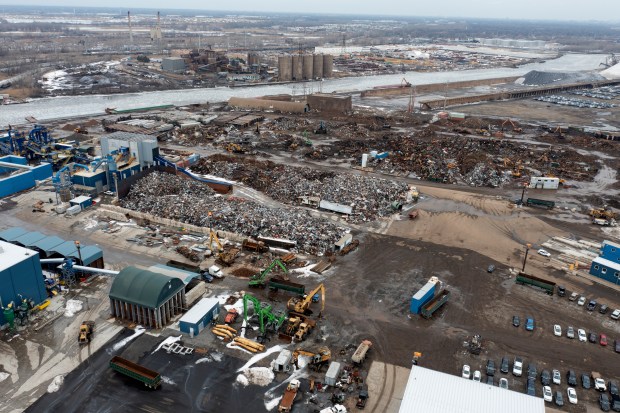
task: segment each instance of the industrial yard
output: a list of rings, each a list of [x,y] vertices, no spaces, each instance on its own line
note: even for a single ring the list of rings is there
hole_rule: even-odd
[[[416,20],[354,20],[334,31],[342,17],[290,21],[281,16],[138,12],[45,14],[9,8],[0,17],[26,34],[3,33],[9,55],[15,55],[36,32],[66,33],[62,63],[47,65],[52,46],[42,43],[40,67],[28,69],[41,81],[18,98],[14,86],[24,68],[4,62],[4,103],[24,103],[0,106],[0,412],[148,411],[342,413],[357,411],[405,413],[440,405],[453,412],[466,401],[484,413],[498,411],[587,413],[604,409],[603,395],[620,409],[620,201],[620,138],[617,112],[620,105],[620,68],[613,51],[602,43],[596,54],[581,54],[583,42],[557,25],[555,38],[543,30],[525,40],[508,25],[502,38],[453,39],[469,30],[459,22]],[[499,27],[490,20],[471,30],[483,32]],[[62,97],[22,101],[36,93]]]

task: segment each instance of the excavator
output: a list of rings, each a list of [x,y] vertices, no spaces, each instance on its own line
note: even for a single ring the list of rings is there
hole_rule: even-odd
[[[324,284],[321,283],[313,290],[303,298],[294,297],[289,300],[287,304],[287,308],[292,312],[300,314],[312,314],[312,311],[310,309],[310,305],[313,301],[314,297],[317,293],[321,292],[321,310],[319,316],[320,318],[324,309],[325,301],[325,289]]]
[[[504,131],[504,126],[509,123],[512,128],[513,132],[518,133],[522,133],[523,131],[523,129],[519,127],[517,127],[515,123],[510,119],[506,119],[501,125],[501,131]]]
[[[264,288],[266,284],[265,280],[268,274],[273,270],[276,265],[282,269],[284,273],[284,279],[288,281],[288,271],[286,267],[280,259],[276,258],[267,268],[260,273],[252,276],[249,282],[249,287],[259,287]]]
[[[213,243],[215,242],[219,250],[219,252],[223,252],[223,247],[218,237],[216,232],[211,229],[210,228],[210,232],[208,244],[209,248],[213,248]]]
[[[292,356],[291,363],[295,365],[296,369],[299,369],[299,365],[298,360],[299,356],[305,356],[310,357],[310,368],[318,372],[320,371],[322,367],[330,362],[331,356],[331,352],[329,348],[324,346],[319,348],[317,352],[313,352],[305,350],[299,348],[294,351]]]
[[[267,334],[269,329],[273,327],[273,331],[278,331],[286,319],[286,315],[282,314],[278,316],[272,313],[272,309],[271,305],[265,303],[261,303],[254,297],[246,293],[243,298],[244,320],[248,323],[248,302],[252,302],[254,309],[254,314],[258,319],[260,335],[257,340],[260,344],[261,343],[267,340]]]

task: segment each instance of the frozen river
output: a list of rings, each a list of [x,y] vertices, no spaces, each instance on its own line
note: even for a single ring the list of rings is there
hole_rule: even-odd
[[[289,84],[239,88],[208,88],[107,95],[96,95],[44,98],[23,104],[0,106],[0,127],[5,127],[9,124],[24,124],[26,116],[33,116],[37,119],[41,120],[102,114],[107,107],[114,107],[118,109],[127,109],[168,104],[185,105],[193,103],[216,102],[225,101],[234,96],[245,97],[279,94],[301,93],[301,84]],[[606,54],[568,54],[557,59],[549,60],[543,63],[534,63],[515,68],[501,68],[429,73],[407,72],[402,74],[384,75],[324,80],[321,90],[326,93],[359,91],[382,85],[399,84],[403,77],[413,84],[422,84],[439,83],[522,75],[532,70],[551,71],[583,71],[600,69],[599,64],[605,61]],[[314,83],[314,90],[318,89],[318,83]]]

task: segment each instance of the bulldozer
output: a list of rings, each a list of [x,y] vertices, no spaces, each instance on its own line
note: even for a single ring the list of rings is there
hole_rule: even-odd
[[[292,356],[291,363],[295,365],[296,369],[299,369],[299,365],[298,360],[299,356],[306,356],[310,357],[310,361],[309,365],[312,370],[319,372],[323,366],[329,363],[331,359],[331,350],[327,347],[320,347],[317,352],[313,352],[305,350],[299,348],[294,351]]]
[[[78,339],[78,343],[81,345],[82,344],[87,344],[91,341],[94,329],[95,322],[93,321],[83,321],[80,327]]]

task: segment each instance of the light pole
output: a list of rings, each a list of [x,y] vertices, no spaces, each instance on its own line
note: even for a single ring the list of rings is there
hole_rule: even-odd
[[[523,263],[522,271],[520,272],[524,273],[527,259],[529,251],[530,247],[531,249],[532,244],[529,244],[529,243],[525,245],[526,249],[524,258]]]
[[[83,265],[83,263],[81,255],[81,247],[80,242],[76,240],[74,243],[76,245],[78,253],[78,256],[80,261],[80,265]]]

